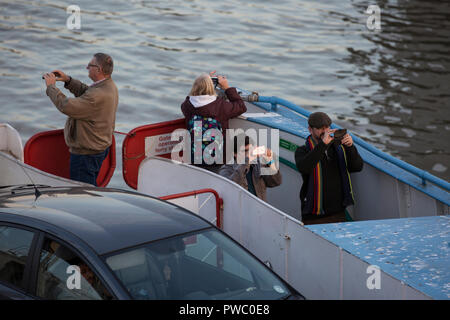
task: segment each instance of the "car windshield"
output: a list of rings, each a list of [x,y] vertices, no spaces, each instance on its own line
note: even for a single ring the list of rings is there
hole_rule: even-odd
[[[256,299],[283,299],[291,294],[288,288],[264,265],[226,236],[214,229],[209,229],[201,231],[157,241],[131,250],[107,257],[106,262],[115,273],[134,299],[169,299],[173,300],[184,299],[206,300],[243,299],[249,300]]]

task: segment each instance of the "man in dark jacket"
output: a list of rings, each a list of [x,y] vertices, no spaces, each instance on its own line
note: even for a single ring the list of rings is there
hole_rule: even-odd
[[[273,154],[270,149],[266,149],[263,154],[258,155],[253,152],[255,150],[252,145],[251,139],[247,136],[244,137],[234,136],[234,163],[223,165],[220,170],[219,174],[235,182],[262,200],[266,201],[266,188],[279,186],[283,180],[280,172],[276,167],[273,158]],[[245,159],[241,165],[239,162],[238,151]],[[262,165],[258,158],[255,164],[253,161],[256,157],[260,157],[264,160]],[[262,166],[264,166],[270,174],[262,174]],[[238,141],[245,141],[244,145],[239,146]]]
[[[345,221],[345,207],[354,204],[353,192],[349,173],[362,171],[363,161],[353,143],[352,137],[346,133],[340,142],[332,136],[337,129],[329,129],[332,122],[328,115],[322,112],[311,113],[308,122],[310,135],[306,140],[305,145],[298,148],[295,153],[296,165],[303,178],[303,184],[300,191],[302,219],[305,224],[311,224],[341,222]]]

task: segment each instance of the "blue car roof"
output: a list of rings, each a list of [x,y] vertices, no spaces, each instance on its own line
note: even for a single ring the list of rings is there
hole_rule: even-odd
[[[9,213],[48,223],[73,234],[88,244],[100,255],[110,252],[172,236],[205,228],[212,226],[191,212],[161,200],[136,193],[116,189],[76,187],[72,188],[62,187],[60,188],[39,188],[41,195],[35,200],[34,188],[29,191],[0,196],[0,212]],[[28,226],[33,227],[32,222]]]

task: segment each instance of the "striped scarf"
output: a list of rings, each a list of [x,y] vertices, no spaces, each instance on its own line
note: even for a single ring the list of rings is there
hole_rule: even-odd
[[[306,197],[305,212],[311,213],[315,215],[324,215],[323,204],[323,182],[321,162],[319,161],[313,171],[309,176],[308,187]],[[344,197],[343,202],[343,206],[345,207],[349,205],[354,204],[354,200],[350,176],[347,167],[347,158],[345,150],[342,145],[337,146],[333,145],[336,151]],[[316,145],[310,134],[306,140],[305,144],[309,151],[313,150]]]

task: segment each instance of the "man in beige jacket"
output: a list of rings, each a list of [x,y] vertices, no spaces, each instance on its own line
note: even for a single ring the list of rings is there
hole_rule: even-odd
[[[86,67],[89,71],[89,78],[95,82],[89,86],[67,75],[59,69],[44,75],[47,87],[46,93],[59,111],[68,116],[64,130],[65,141],[70,150],[70,179],[85,182],[96,185],[96,180],[102,164],[109,151],[115,126],[115,120],[118,103],[118,90],[111,77],[113,69],[113,60],[109,55],[102,53],[96,53]],[[67,98],[56,86],[56,81],[61,81],[65,83],[64,87],[74,94],[75,98]]]

